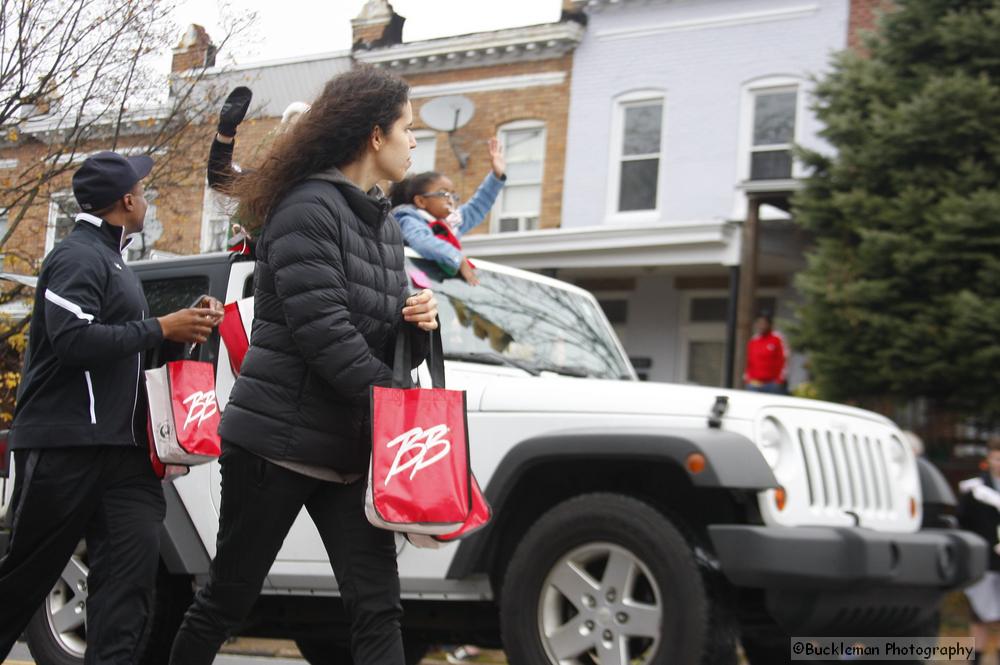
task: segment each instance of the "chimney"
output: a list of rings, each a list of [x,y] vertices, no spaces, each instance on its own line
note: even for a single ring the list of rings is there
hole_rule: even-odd
[[[571,21],[579,23],[583,26],[587,26],[588,18],[585,9],[587,3],[586,0],[562,0],[560,22],[566,22]]]
[[[178,44],[173,50],[172,64],[171,71],[174,73],[214,66],[217,49],[208,34],[202,26],[195,24],[191,24]]]
[[[867,55],[867,48],[865,44],[865,38],[868,33],[876,32],[878,27],[878,20],[880,16],[894,9],[894,0],[850,0],[849,7],[848,38],[848,48],[862,55]]]
[[[386,0],[368,0],[357,17],[351,20],[353,50],[368,49],[402,43],[402,30],[405,18],[395,13],[391,4]]]

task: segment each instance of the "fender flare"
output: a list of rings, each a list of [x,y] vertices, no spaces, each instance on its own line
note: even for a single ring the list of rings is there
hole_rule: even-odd
[[[948,482],[938,468],[925,458],[917,456],[917,464],[922,496],[922,500],[925,505],[938,505],[950,507],[957,507],[957,500]]]
[[[570,461],[583,460],[602,462],[628,460],[640,463],[667,462],[684,469],[688,455],[701,453],[706,459],[705,469],[697,474],[686,473],[695,487],[758,491],[779,486],[778,482],[756,445],[748,438],[739,434],[716,429],[675,428],[668,431],[651,428],[619,428],[604,430],[589,428],[584,430],[566,430],[524,440],[509,450],[497,467],[484,491],[495,515],[501,514],[520,477],[526,472],[539,464],[562,460]],[[486,555],[492,533],[492,524],[480,532],[460,542],[447,574],[448,579],[461,579],[473,573]]]

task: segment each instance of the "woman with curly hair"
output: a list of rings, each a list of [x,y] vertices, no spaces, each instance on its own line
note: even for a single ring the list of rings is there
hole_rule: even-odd
[[[410,335],[416,363],[426,355],[427,332],[436,328],[436,302],[430,290],[409,295],[400,228],[388,215],[390,205],[375,183],[402,179],[410,163],[412,113],[406,84],[395,76],[364,66],[330,80],[310,110],[273,147],[260,168],[234,181],[243,219],[260,229],[254,277],[255,311],[251,343],[222,419],[222,494],[216,556],[211,565],[209,582],[199,590],[174,642],[170,662],[176,665],[210,664],[224,640],[246,619],[289,529],[305,506],[326,547],[351,624],[353,661],[357,663],[403,665],[400,592],[393,533],[370,526],[364,515],[364,474],[370,454],[369,388],[390,383],[396,335]]]

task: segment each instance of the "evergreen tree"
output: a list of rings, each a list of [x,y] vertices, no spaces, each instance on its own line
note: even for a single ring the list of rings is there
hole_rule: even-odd
[[[796,218],[815,238],[806,269],[796,280],[804,299],[792,332],[794,342],[809,353],[813,375],[822,397],[839,400],[881,396],[930,398],[960,412],[993,418],[1000,416],[1000,0],[897,0],[867,44],[868,52],[839,54],[829,75],[818,83],[814,108],[826,128],[822,134],[836,152],[832,155],[800,150],[799,155],[812,174],[794,200]]]

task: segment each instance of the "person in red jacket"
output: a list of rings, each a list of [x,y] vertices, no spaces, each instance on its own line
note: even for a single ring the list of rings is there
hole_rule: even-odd
[[[777,394],[786,394],[787,346],[781,334],[773,330],[773,324],[771,314],[762,311],[754,321],[754,335],[747,344],[746,365],[744,376],[744,383],[747,390]]]

